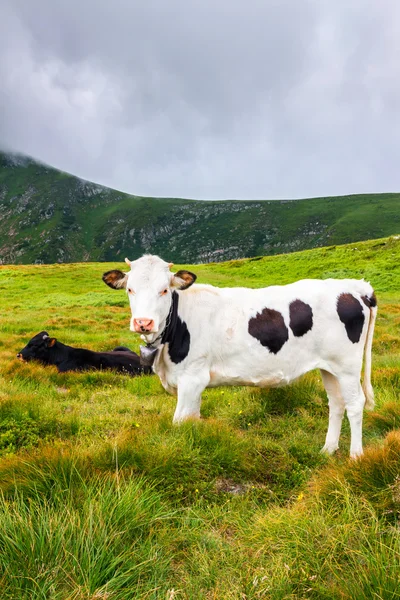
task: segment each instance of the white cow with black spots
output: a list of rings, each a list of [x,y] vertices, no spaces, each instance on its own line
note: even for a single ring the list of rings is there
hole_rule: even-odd
[[[171,264],[156,256],[146,255],[130,263],[129,273],[115,270],[103,274],[104,283],[115,289],[126,288],[132,312],[131,330],[140,333],[148,345],[146,351],[154,354],[153,368],[167,391],[178,396],[173,422],[200,416],[201,395],[205,388],[226,385],[246,385],[262,387],[282,386],[315,369],[320,370],[329,401],[329,426],[323,450],[332,454],[337,448],[345,409],[351,425],[351,439],[350,456],[362,455],[362,421],[364,405],[371,410],[374,404],[371,382],[371,348],[377,310],[374,292],[370,284],[362,280],[303,280],[284,286],[271,286],[259,289],[239,288],[220,288],[209,285],[192,285],[197,277],[189,271],[170,272]],[[365,362],[363,386],[360,381],[364,356]]]

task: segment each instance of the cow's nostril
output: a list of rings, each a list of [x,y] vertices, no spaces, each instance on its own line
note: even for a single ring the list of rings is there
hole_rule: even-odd
[[[138,318],[140,319],[134,319],[133,321],[134,327],[136,331],[144,332],[148,332],[152,330],[154,326],[154,321],[151,319]]]

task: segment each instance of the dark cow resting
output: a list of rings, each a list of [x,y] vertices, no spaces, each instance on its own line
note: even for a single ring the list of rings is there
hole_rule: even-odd
[[[79,348],[75,348],[63,344],[54,338],[50,337],[46,331],[43,331],[33,337],[17,356],[24,360],[38,360],[44,364],[49,365],[55,365],[59,372],[74,371],[80,371],[93,369],[98,370],[115,370],[119,372],[128,373],[132,375],[138,375],[144,373],[151,373],[151,369],[140,365],[140,360],[137,354],[124,347],[119,347],[113,351],[109,352],[97,352],[86,349]]]

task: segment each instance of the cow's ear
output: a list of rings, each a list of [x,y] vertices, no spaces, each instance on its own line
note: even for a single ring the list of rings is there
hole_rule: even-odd
[[[49,347],[50,348],[54,346],[57,340],[55,339],[57,338],[53,338],[47,337],[49,338],[46,338],[47,347]]]
[[[102,279],[110,288],[117,289],[126,288],[127,278],[127,273],[123,273],[122,271],[118,270],[112,270],[103,274]]]
[[[184,290],[188,288],[196,281],[197,277],[194,273],[185,270],[181,270],[174,274],[171,282],[171,286],[177,289]]]

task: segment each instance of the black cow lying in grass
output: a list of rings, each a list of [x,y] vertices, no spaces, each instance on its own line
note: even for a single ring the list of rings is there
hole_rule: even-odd
[[[23,349],[17,354],[17,358],[28,361],[34,359],[39,361],[47,365],[55,365],[59,372],[88,370],[92,369],[99,370],[111,369],[133,375],[152,372],[151,368],[141,366],[139,356],[135,353],[127,348],[123,347],[118,347],[114,351],[106,352],[97,352],[86,349],[79,348],[75,348],[63,344],[55,338],[50,337],[46,331],[42,331],[33,337]]]

